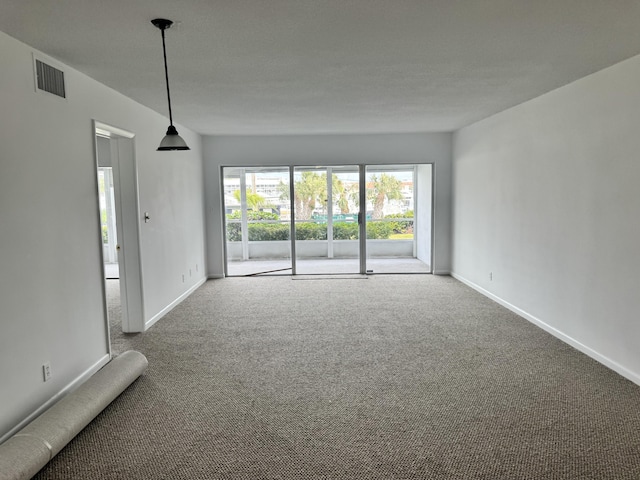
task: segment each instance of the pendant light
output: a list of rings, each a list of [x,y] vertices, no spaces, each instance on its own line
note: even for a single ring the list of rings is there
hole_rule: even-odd
[[[161,30],[162,38],[164,62],[166,86],[170,121],[170,125],[157,150],[159,151],[180,150],[190,150],[186,143],[178,134],[177,130],[173,125],[171,104],[167,63],[165,41],[165,30],[171,27],[174,21],[158,18],[150,21],[154,26]]]

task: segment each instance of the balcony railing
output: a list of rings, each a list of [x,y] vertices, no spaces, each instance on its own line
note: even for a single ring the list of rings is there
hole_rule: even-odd
[[[277,220],[256,220],[247,222],[248,240],[244,241],[242,233],[242,221],[237,219],[228,219],[227,224],[227,256],[230,261],[238,261],[252,259],[278,259],[291,257],[290,222]],[[357,221],[337,221],[332,224],[332,236],[329,237],[327,224],[318,219],[303,221],[296,221],[296,257],[301,258],[356,258],[359,253],[359,226]],[[367,221],[367,256],[371,258],[398,257],[415,257],[415,239],[413,233],[413,218],[401,217]]]

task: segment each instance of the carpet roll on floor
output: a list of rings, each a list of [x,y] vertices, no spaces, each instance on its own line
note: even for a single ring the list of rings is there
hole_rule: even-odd
[[[69,394],[0,446],[0,480],[19,480],[31,478],[107,406],[144,372],[148,364],[146,357],[139,352],[131,350],[118,355],[76,390]]]

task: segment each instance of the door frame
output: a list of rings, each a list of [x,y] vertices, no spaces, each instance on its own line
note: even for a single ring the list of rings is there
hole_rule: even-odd
[[[224,275],[229,277],[228,268],[227,234],[225,218],[226,214],[224,196],[224,169],[229,168],[241,169],[262,168],[289,168],[289,190],[291,219],[290,226],[291,275],[296,275],[296,248],[294,186],[294,177],[295,169],[299,167],[324,167],[329,168],[347,166],[357,168],[359,175],[359,197],[360,211],[358,216],[359,230],[359,264],[360,274],[365,275],[373,272],[367,271],[367,238],[366,231],[367,227],[366,216],[367,195],[366,184],[367,167],[379,168],[389,166],[392,170],[396,167],[413,167],[414,200],[417,199],[418,181],[417,166],[430,165],[429,204],[428,220],[430,232],[429,237],[429,271],[422,274],[434,274],[435,216],[435,172],[436,166],[435,162],[425,161],[421,162],[410,161],[394,163],[381,162],[363,163],[333,162],[307,163],[309,162],[266,165],[250,164],[220,165],[219,170],[222,223],[223,257]],[[418,222],[422,221],[416,217],[422,213],[418,205],[414,203],[414,219]],[[416,253],[416,244],[414,243],[414,256]]]
[[[242,256],[243,260],[249,259],[248,231],[247,204],[247,190],[246,173],[253,173],[246,170],[285,171],[292,176],[292,167],[275,165],[273,166],[221,166],[219,171],[220,173],[220,198],[221,204],[223,243],[223,255],[224,275],[229,277],[229,250],[227,232],[227,220],[226,218],[227,206],[225,195],[225,169],[231,169],[240,171],[238,176],[239,182],[241,218],[240,222],[242,234]],[[295,254],[295,245],[291,245],[291,267],[284,268],[280,270],[292,270],[292,274],[295,274],[295,270],[293,257]],[[267,272],[253,272],[243,276],[252,276],[272,273],[272,271]],[[291,216],[294,217],[293,203],[291,203]],[[291,224],[290,225],[290,235],[294,235]],[[292,195],[292,185],[289,181],[290,193]]]
[[[290,166],[290,199],[295,199],[295,175],[296,169],[303,172],[319,170],[324,172],[326,179],[326,195],[328,200],[326,208],[327,224],[327,259],[334,259],[333,218],[333,176],[344,172],[344,168],[348,169],[348,173],[355,173],[358,177],[358,195],[359,209],[357,217],[358,221],[358,270],[352,272],[330,273],[336,275],[342,275],[365,274],[366,266],[363,267],[363,257],[366,261],[366,243],[362,243],[362,235],[366,235],[366,225],[363,225],[362,204],[363,175],[361,173],[366,166],[363,164],[342,164],[314,165],[296,165]],[[291,225],[292,271],[294,276],[297,272],[297,265],[298,259],[296,253],[297,245],[295,207],[295,202],[291,200]],[[308,273],[308,275],[317,275],[321,273]]]
[[[135,134],[114,126],[93,120],[93,132],[95,159],[96,195],[99,195],[97,178],[99,165],[97,143],[97,136],[109,139],[111,160],[113,171],[116,223],[118,234],[118,256],[122,327],[123,332],[141,332],[145,330],[141,255],[138,183],[138,171],[135,153]],[[104,263],[104,254],[102,248],[102,231],[99,227],[101,267],[103,289],[106,293],[106,283]],[[104,308],[108,333],[110,327],[105,293],[104,298]],[[100,215],[98,210],[98,222],[100,225]]]

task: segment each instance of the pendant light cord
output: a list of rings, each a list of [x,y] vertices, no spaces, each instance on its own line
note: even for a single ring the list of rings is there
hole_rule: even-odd
[[[170,96],[169,82],[167,62],[166,52],[165,39],[165,28],[161,28],[162,39],[163,45],[163,52],[165,72],[166,88],[167,90],[168,104],[170,120],[170,125],[173,126],[172,115],[171,101]]]

